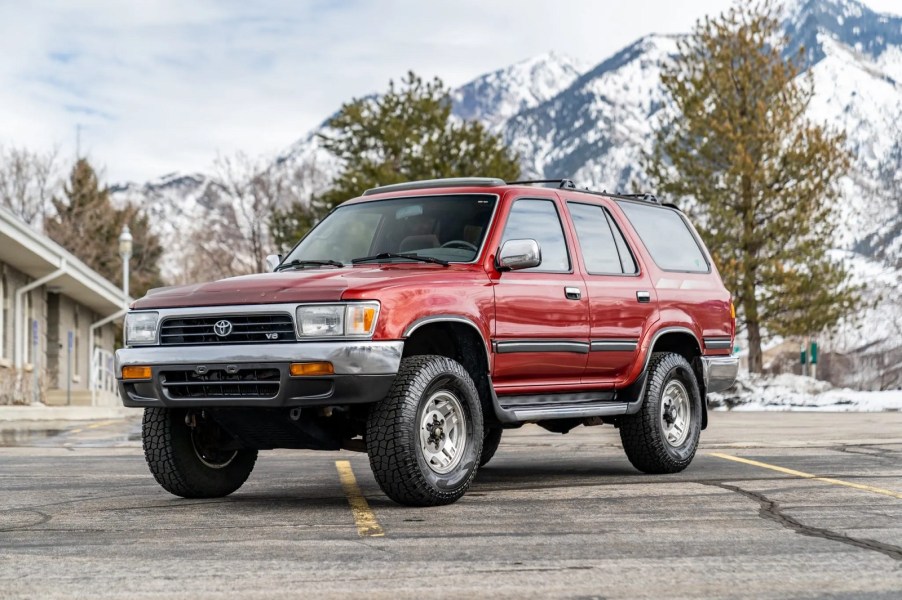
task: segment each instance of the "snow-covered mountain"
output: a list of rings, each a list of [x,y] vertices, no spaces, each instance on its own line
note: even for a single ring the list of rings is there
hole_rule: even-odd
[[[111,196],[114,202],[121,205],[128,202],[141,206],[148,214],[155,231],[160,236],[165,251],[160,265],[164,278],[169,281],[175,280],[181,272],[183,263],[181,257],[190,241],[190,236],[195,224],[203,221],[210,210],[215,210],[216,198],[211,189],[214,185],[213,179],[206,175],[198,173],[184,175],[173,173],[142,184],[131,183],[111,186]]]
[[[649,34],[591,68],[552,52],[481,76],[452,91],[455,118],[481,120],[521,155],[523,175],[545,178],[567,177],[595,189],[624,190],[645,180],[638,157],[650,148],[655,120],[667,104],[659,80],[661,66],[676,50],[676,37]],[[853,175],[843,182],[847,228],[838,246],[858,249],[890,261],[902,259],[896,226],[887,227],[887,222],[902,224],[898,201],[879,191],[886,187],[879,170],[900,142],[902,115],[902,17],[876,13],[855,0],[792,0],[787,4],[784,24],[793,51],[804,46],[816,93],[808,113],[811,119],[845,131],[857,164]],[[169,241],[204,207],[209,175],[170,176],[146,184],[117,186],[115,198],[138,201],[160,216],[163,238]],[[320,126],[277,155],[272,165],[282,169],[305,169],[309,174],[307,188],[311,194],[326,187],[341,166],[322,148],[316,135],[324,130]],[[177,269],[178,260],[167,260],[166,275]]]
[[[455,117],[467,120],[478,120],[495,130],[517,114],[535,107],[553,98],[573,83],[588,67],[580,62],[556,53],[551,52],[481,76],[453,91],[452,96]]]

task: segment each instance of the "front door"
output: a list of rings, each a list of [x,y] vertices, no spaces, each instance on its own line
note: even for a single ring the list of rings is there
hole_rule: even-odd
[[[513,201],[499,246],[509,239],[535,239],[540,247],[542,263],[534,268],[501,273],[494,288],[496,304],[496,325],[493,343],[495,353],[493,381],[497,388],[517,386],[555,386],[578,383],[585,367],[589,349],[588,303],[585,291],[585,282],[574,265],[560,214],[560,205],[555,198],[523,198]]]

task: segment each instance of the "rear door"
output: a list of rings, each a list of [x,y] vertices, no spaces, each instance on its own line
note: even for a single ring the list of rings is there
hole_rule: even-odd
[[[574,226],[581,255],[589,303],[590,350],[583,382],[610,385],[623,378],[638,356],[640,341],[649,327],[657,318],[657,298],[649,274],[641,265],[631,249],[611,211],[601,203],[567,200],[567,207]]]
[[[520,385],[539,386],[555,386],[568,383],[578,384],[584,370],[589,349],[588,303],[585,292],[585,282],[575,266],[567,233],[561,218],[561,205],[557,199],[522,197],[512,202],[498,247],[510,239],[535,239],[540,245],[542,263],[536,268],[500,273],[495,283],[496,319],[494,346],[495,354],[493,380],[497,387]]]

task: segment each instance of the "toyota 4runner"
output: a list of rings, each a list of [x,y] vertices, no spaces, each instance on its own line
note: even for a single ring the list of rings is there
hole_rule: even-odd
[[[731,386],[739,363],[732,354],[736,313],[704,244],[682,212],[651,197],[578,191],[569,180],[507,183],[499,179],[475,178],[415,182],[374,188],[334,209],[284,257],[269,257],[267,273],[154,290],[132,305],[125,322],[125,348],[116,353],[116,371],[124,405],[144,408],[143,443],[147,464],[161,486],[175,495],[192,498],[225,496],[238,489],[250,475],[260,450],[282,448],[366,451],[376,480],[388,497],[404,505],[451,504],[465,493],[479,468],[492,458],[505,430],[531,423],[562,434],[579,425],[614,425],[630,462],[644,473],[674,473],[689,466],[707,422],[706,394]]]

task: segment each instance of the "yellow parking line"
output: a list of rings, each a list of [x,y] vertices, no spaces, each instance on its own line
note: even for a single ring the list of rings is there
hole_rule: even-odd
[[[719,453],[710,453],[711,456],[759,467],[802,478],[809,479],[852,488],[892,497],[902,500],[902,493],[867,485],[849,482],[837,479],[822,477],[799,471],[740,457]]]
[[[119,422],[116,420],[108,420],[104,421],[98,422],[85,427],[85,429],[93,429],[113,424]]]
[[[361,537],[383,537],[385,534],[358,485],[349,461],[336,461],[336,465],[344,492],[348,499],[358,532]]]

